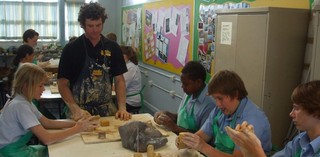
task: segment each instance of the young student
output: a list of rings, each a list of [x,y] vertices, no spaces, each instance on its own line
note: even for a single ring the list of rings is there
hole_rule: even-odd
[[[106,38],[115,42],[117,42],[117,35],[115,33],[109,32],[108,34],[107,32]]]
[[[320,157],[320,81],[316,80],[310,82],[301,84],[296,87],[293,92],[291,96],[293,103],[293,108],[289,115],[290,115],[298,130],[301,130],[302,132],[296,136],[295,136],[293,140],[287,143],[284,149],[274,154],[272,157]],[[231,130],[229,134],[233,141],[239,146],[240,146],[246,155],[246,157],[266,157],[265,153],[264,153],[259,140],[255,134],[251,131],[237,131]],[[242,129],[247,130],[246,128],[253,126],[246,124],[245,126],[241,125]],[[253,128],[257,129],[256,127]]]
[[[126,91],[127,95],[126,100],[126,108],[129,113],[134,113],[132,114],[139,113],[141,106],[141,97],[140,93],[141,87],[141,75],[140,70],[138,66],[138,59],[135,51],[129,46],[120,46],[123,54],[124,60],[125,60],[128,71],[127,72],[123,74],[125,80],[126,86]]]
[[[23,38],[23,45],[28,45],[34,49],[37,44],[37,42],[39,38],[39,33],[32,29],[29,29],[25,31],[22,38]],[[51,63],[47,61],[45,62],[41,62],[42,55],[37,54],[33,54],[32,59],[30,62],[33,62],[43,68],[49,65]],[[34,59],[35,57],[35,61]]]
[[[23,34],[23,44],[25,44],[31,46],[33,49],[37,44],[37,42],[39,38],[39,33],[32,29],[30,29],[26,30]]]
[[[272,144],[271,141],[271,130],[269,122],[263,111],[259,108],[247,97],[248,93],[241,78],[233,71],[224,70],[215,74],[210,81],[208,87],[208,94],[212,96],[216,100],[217,106],[211,113],[207,120],[200,130],[194,134],[186,133],[182,138],[182,142],[186,144],[189,147],[197,150],[209,157],[227,157],[233,156],[238,157],[242,157],[243,155],[237,146],[234,144],[225,131],[226,126],[233,128],[238,124],[240,124],[244,121],[249,121],[256,129],[257,127],[256,133],[258,137],[262,142],[263,150],[267,152],[271,151]],[[214,147],[206,143],[213,139],[214,143]]]
[[[23,45],[21,45],[18,49],[15,58],[14,58],[12,63],[12,67],[8,76],[8,80],[6,86],[6,92],[9,96],[11,93],[12,88],[12,84],[14,77],[14,75],[17,69],[21,64],[26,63],[32,63],[32,62],[34,58],[34,49],[30,46],[26,44]],[[33,102],[42,114],[46,116],[47,118],[52,119],[56,119],[45,107],[41,107],[38,101],[37,100],[33,100]]]
[[[206,120],[209,115],[211,111],[215,106],[215,103],[211,96],[207,96],[208,88],[205,82],[206,77],[206,73],[205,69],[200,62],[195,61],[191,61],[186,64],[182,70],[181,78],[182,86],[183,90],[185,93],[181,102],[180,103],[179,108],[177,113],[172,113],[168,111],[159,111],[154,114],[154,119],[157,124],[162,125],[169,129],[177,134],[181,132],[195,132],[199,130]]]
[[[74,121],[50,120],[43,116],[32,103],[32,99],[39,99],[44,89],[44,85],[47,80],[47,77],[45,71],[37,65],[30,63],[25,63],[18,68],[13,81],[13,93],[12,98],[8,100],[0,114],[0,156],[11,157],[40,157],[47,156],[47,151],[45,146],[38,145],[34,146],[27,146],[26,144],[34,133],[45,145],[48,145],[80,132],[95,128],[98,122],[96,121],[90,121],[93,117],[89,117],[83,118],[76,123]],[[69,128],[56,132],[49,132],[45,129],[56,129],[60,128]]]
[[[13,60],[13,66],[18,68],[19,64],[24,63],[28,63],[26,62],[32,63],[32,62],[34,58],[34,50],[30,45],[24,44],[26,45],[22,45],[18,48],[17,53],[14,59]]]
[[[10,70],[10,72],[8,76],[8,80],[6,86],[7,95],[11,93],[12,82],[14,78],[14,74],[21,63],[25,63],[27,62],[31,63],[33,61],[34,55],[34,49],[30,46],[26,44],[25,45],[21,45],[18,49],[16,55],[13,60],[12,62],[12,66]]]
[[[68,43],[69,43],[77,39],[77,36],[72,36],[71,38],[70,36]]]

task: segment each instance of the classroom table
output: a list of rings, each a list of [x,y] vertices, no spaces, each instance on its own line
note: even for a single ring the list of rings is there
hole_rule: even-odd
[[[62,98],[60,94],[57,89],[53,88],[57,91],[53,92],[48,84],[47,86],[46,84],[45,89],[41,96],[39,100],[40,106],[41,104],[40,108],[44,108],[46,110],[54,110],[58,112],[58,116],[60,116],[55,118],[62,118],[63,116],[62,110],[64,105],[63,99]],[[51,113],[52,115],[55,113]],[[49,118],[51,117],[46,117]]]
[[[80,134],[76,134],[62,141],[48,146],[49,154],[50,157],[109,157],[133,157],[135,152],[131,150],[122,147],[121,141],[106,142],[102,143],[86,144],[83,141]],[[193,150],[179,150],[175,145],[175,140],[177,135],[170,131],[164,130],[158,126],[154,125],[157,129],[167,133],[168,142],[162,147],[154,150],[155,153],[159,153],[163,157],[177,157],[177,153],[181,153],[183,151],[195,151]],[[131,120],[127,121],[123,121],[121,122],[126,123],[135,120],[142,121],[151,120],[154,124],[153,116],[147,113],[142,114],[137,114],[133,115]],[[110,125],[112,125],[114,121],[120,121],[115,119],[113,115],[112,117],[102,117],[110,121]],[[142,153],[143,157],[147,157],[147,153]],[[199,153],[197,151],[198,157],[203,156]]]
[[[39,101],[41,106],[42,107],[50,110],[51,109],[55,110],[58,112],[58,116],[60,116],[55,118],[64,118],[63,113],[62,111],[64,106],[64,102],[58,90],[58,89],[57,85],[47,85],[46,84],[45,89],[41,96]],[[112,91],[112,95],[113,99],[116,99],[116,95],[115,91]]]

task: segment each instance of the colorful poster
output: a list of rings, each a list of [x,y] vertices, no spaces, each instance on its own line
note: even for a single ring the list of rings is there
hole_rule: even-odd
[[[141,33],[141,27],[142,29],[141,22],[141,14],[142,6],[140,5],[134,5],[136,6],[124,7],[122,10],[122,23],[121,28],[122,26],[121,37],[121,45],[130,46],[134,48],[138,53],[140,58],[141,58],[141,40],[142,42]]]
[[[178,0],[174,1],[168,0],[163,1],[150,3],[145,4],[142,13],[142,24],[143,28],[142,45],[142,51],[143,53],[142,60],[146,63],[157,67],[173,73],[180,74],[182,67],[190,60],[192,60],[192,45],[193,41],[192,34],[193,16],[193,0]]]

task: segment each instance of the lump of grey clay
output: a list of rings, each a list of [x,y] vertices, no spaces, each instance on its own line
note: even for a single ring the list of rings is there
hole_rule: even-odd
[[[122,145],[124,148],[132,150],[138,152],[146,152],[147,150],[147,146],[149,145],[153,145],[155,149],[159,148],[163,146],[168,142],[167,138],[162,136],[161,132],[160,132],[151,125],[143,122],[137,121],[133,121],[119,127],[119,131],[121,138]]]

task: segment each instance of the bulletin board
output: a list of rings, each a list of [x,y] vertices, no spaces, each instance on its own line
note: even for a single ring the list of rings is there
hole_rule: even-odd
[[[143,6],[142,13],[142,61],[145,63],[176,74],[180,74],[182,68],[188,61],[192,60],[193,27],[193,12],[194,0],[166,0],[163,1],[148,3]]]
[[[141,35],[141,28],[142,28],[141,24],[142,20],[141,17],[142,5],[133,5],[135,6],[123,7],[122,10],[122,18],[121,29],[122,27],[121,36],[121,45],[130,46],[134,48],[139,55],[140,60],[142,55],[141,52],[141,40],[142,42]]]
[[[308,1],[294,0],[198,0],[195,4],[195,17],[194,19],[195,23],[194,28],[194,32],[193,55],[194,60],[199,60],[206,70],[209,75],[207,75],[207,81],[214,73],[214,67],[215,45],[215,21],[216,15],[215,11],[219,9],[234,9],[239,8],[260,7],[264,6],[277,7],[298,8],[309,9],[312,0]]]

